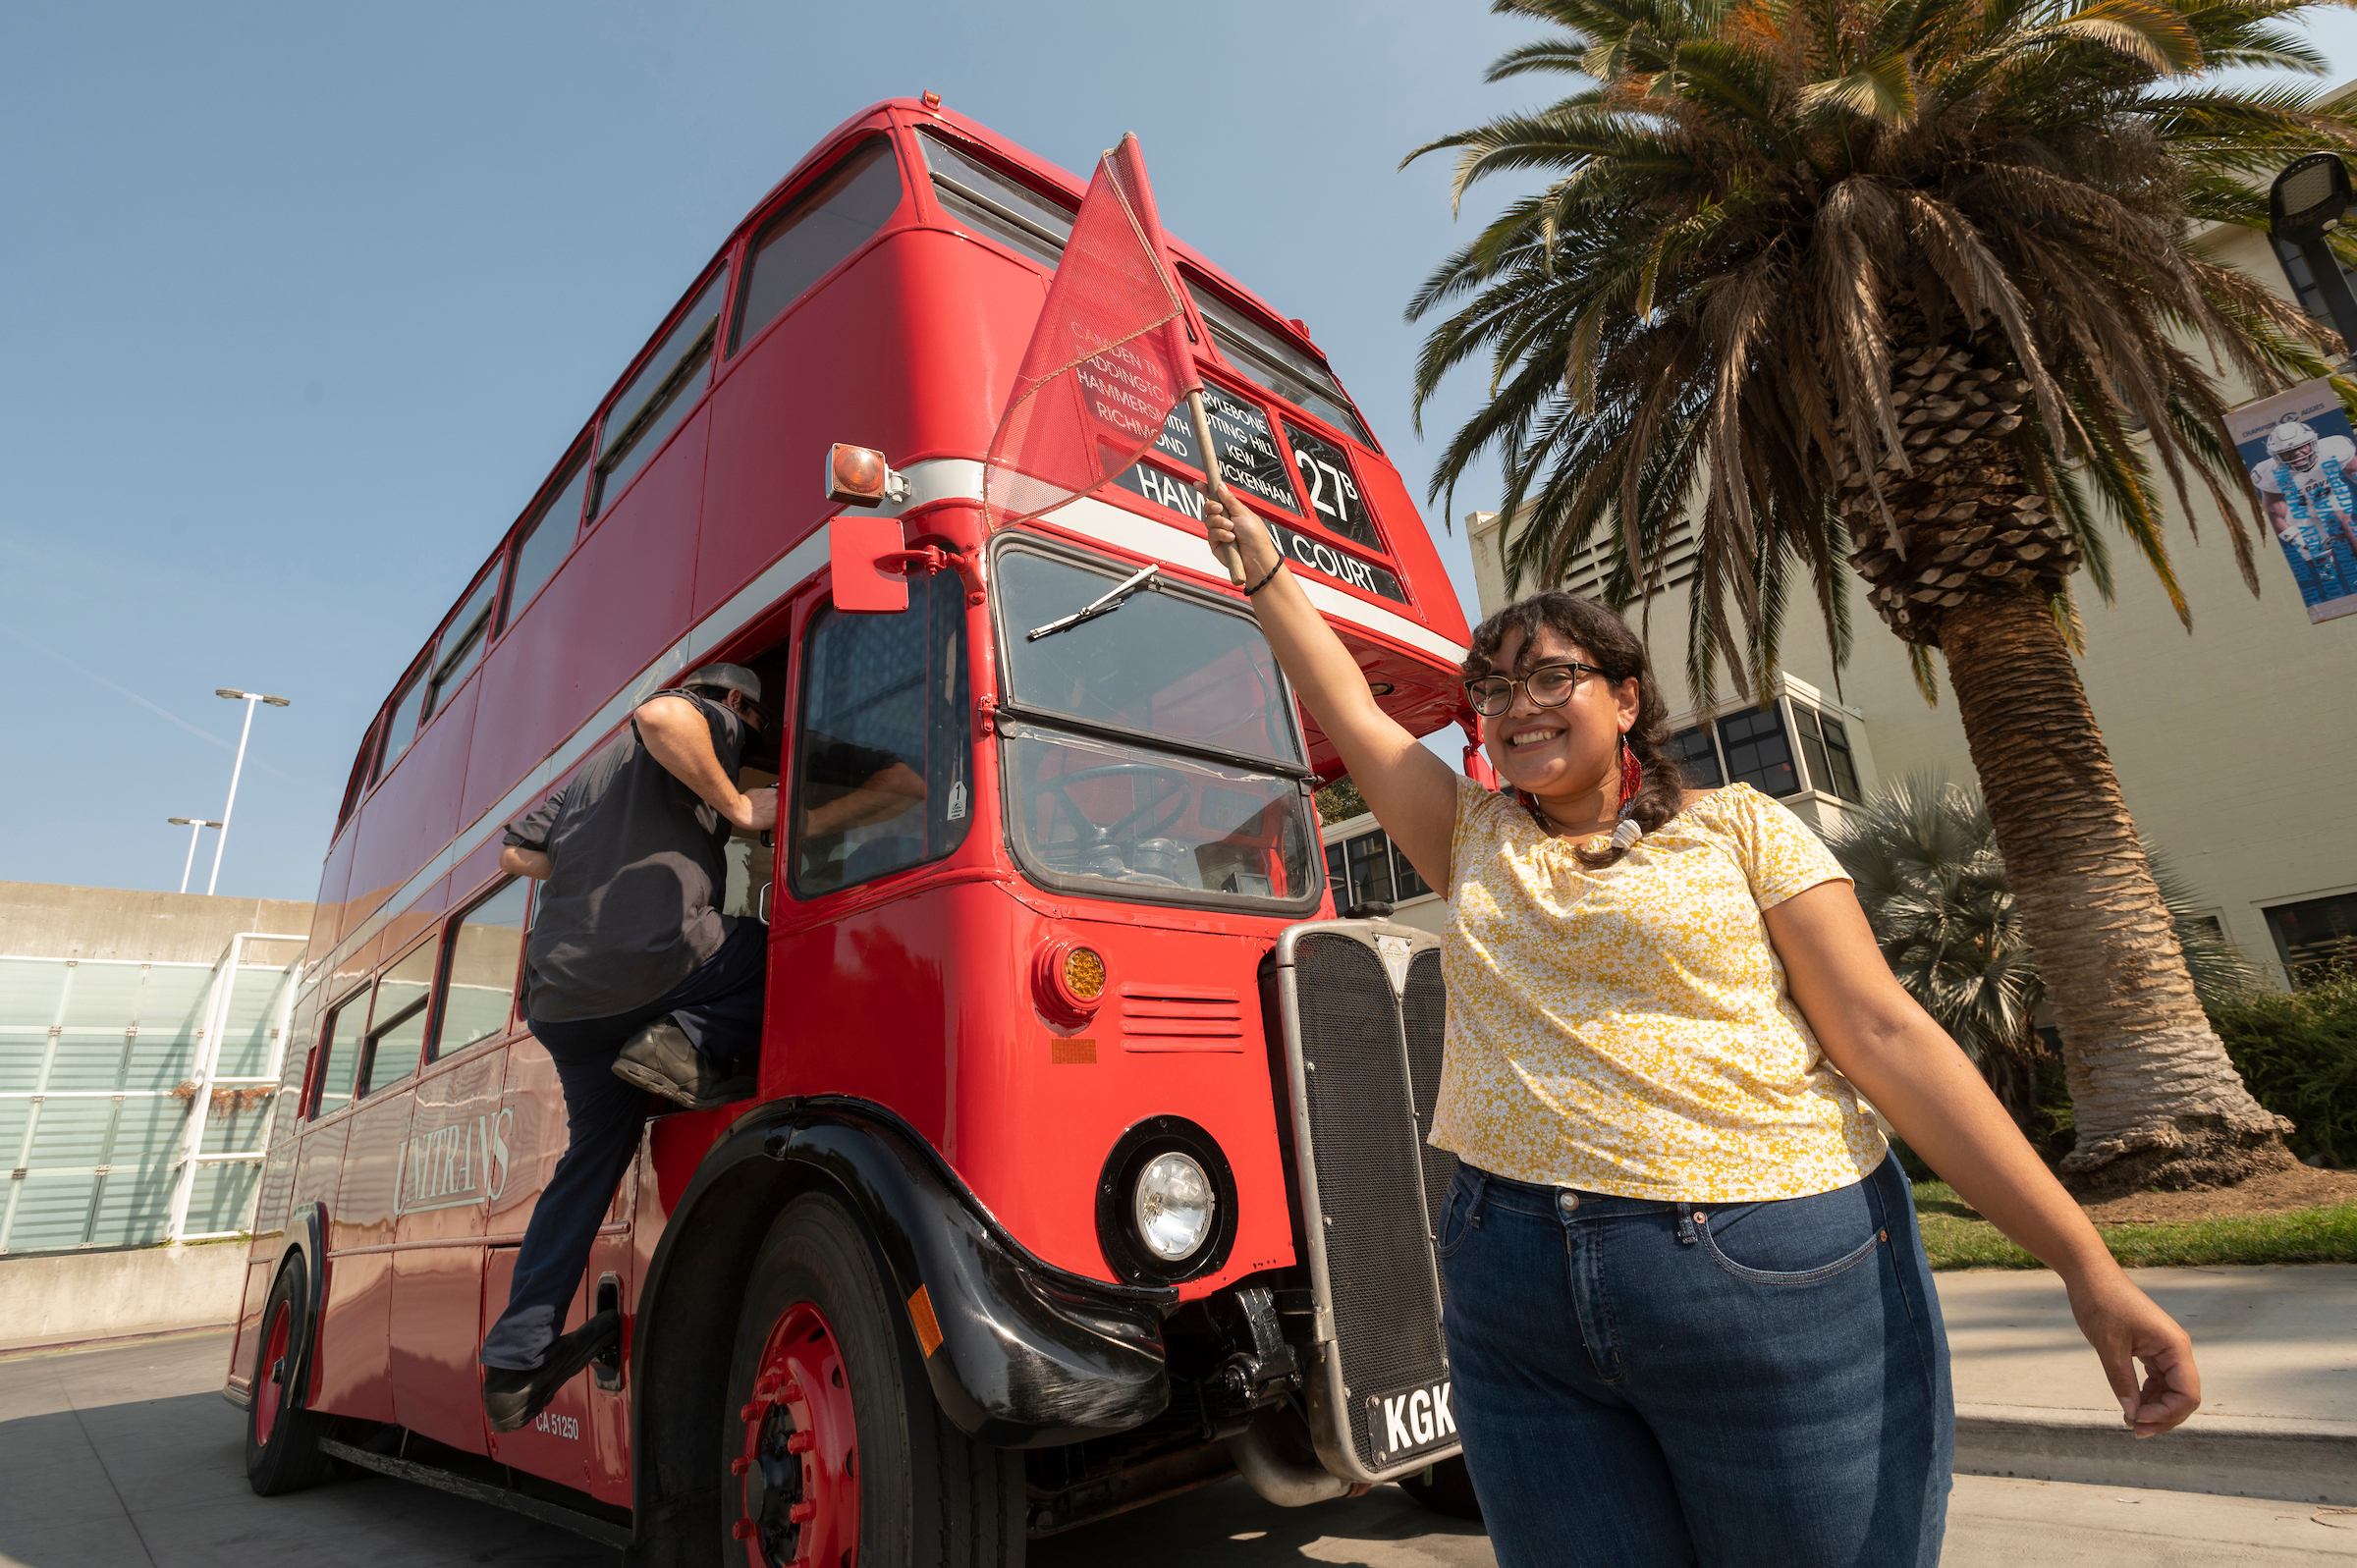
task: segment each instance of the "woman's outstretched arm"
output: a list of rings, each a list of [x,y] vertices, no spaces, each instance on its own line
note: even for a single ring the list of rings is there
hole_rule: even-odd
[[[2136,1435],[2152,1436],[2183,1423],[2200,1405],[2200,1380],[2187,1333],[2123,1274],[2092,1223],[2038,1158],[1964,1054],[1893,978],[1848,883],[1836,881],[1814,887],[1767,910],[1770,937],[1786,970],[1789,989],[1829,1058],[1889,1120],[1907,1144],[1973,1208],[2062,1277],[2077,1322],[2095,1351]],[[2133,1362],[2147,1369],[2141,1385]]]
[[[1253,609],[1278,660],[1321,732],[1335,745],[1369,809],[1429,886],[1449,890],[1450,856],[1455,817],[1455,781],[1449,767],[1379,707],[1361,670],[1287,569],[1280,569],[1252,595]],[[1259,583],[1283,559],[1266,524],[1232,497],[1206,497],[1205,518],[1215,551],[1233,542],[1241,554],[1247,583]]]

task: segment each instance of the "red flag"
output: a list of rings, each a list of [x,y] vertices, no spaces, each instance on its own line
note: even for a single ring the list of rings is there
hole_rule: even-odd
[[[1028,520],[1092,492],[1136,460],[1160,436],[1170,412],[1200,383],[1190,349],[1187,308],[1167,262],[1165,243],[1137,139],[1128,135],[1102,157],[1079,211],[984,466],[984,513],[996,506],[1007,524]]]

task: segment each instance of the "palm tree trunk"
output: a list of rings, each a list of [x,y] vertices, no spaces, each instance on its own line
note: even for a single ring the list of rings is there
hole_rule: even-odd
[[[2073,1191],[2090,1198],[2147,1188],[2227,1184],[2293,1162],[2280,1137],[2292,1124],[2258,1105],[2244,1087],[2197,1000],[2179,946],[2060,630],[2043,598],[2018,593],[1975,594],[1943,616],[1938,632],[1972,755],[2059,1033],[2079,1141],[2060,1168]]]

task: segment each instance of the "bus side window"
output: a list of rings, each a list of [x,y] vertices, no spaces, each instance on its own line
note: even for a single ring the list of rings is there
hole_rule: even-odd
[[[430,646],[392,700],[391,713],[375,771],[375,779],[381,779],[392,770],[418,732],[423,701],[429,689],[426,665],[433,651]]]
[[[329,1115],[344,1108],[353,1099],[370,994],[365,986],[329,1012],[321,1028],[322,1062],[312,1114],[314,1118]]]
[[[845,615],[824,608],[811,620],[805,641],[803,697],[795,756],[795,881],[797,896],[812,897],[951,852],[970,826],[963,590],[954,574],[911,580],[909,611],[897,615]]]
[[[729,276],[725,267],[716,272],[607,411],[599,430],[595,496],[590,509],[592,520],[603,514],[696,403],[708,379],[711,347]]]
[[[462,916],[452,936],[438,1035],[429,1059],[441,1059],[507,1031],[515,1010],[531,883],[512,878]]]
[[[429,1012],[439,943],[430,939],[394,963],[377,982],[356,1094],[362,1097],[378,1093],[413,1075],[418,1069]]]
[[[527,606],[568,556],[579,531],[588,467],[584,453],[576,457],[546,505],[520,530],[511,580],[498,621],[498,630],[503,631]]]
[[[729,345],[731,354],[882,228],[903,202],[903,183],[890,140],[879,136],[863,142],[808,188],[754,239]]]

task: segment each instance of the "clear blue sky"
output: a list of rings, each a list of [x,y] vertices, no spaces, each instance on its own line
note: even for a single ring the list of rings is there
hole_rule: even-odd
[[[1452,222],[1444,159],[1394,169],[1420,140],[1552,94],[1547,83],[1481,84],[1485,63],[1532,30],[1470,0],[1095,5],[68,5],[18,0],[0,15],[0,146],[10,178],[0,247],[0,356],[14,368],[0,397],[0,879],[134,888],[176,888],[187,837],[163,818],[220,812],[241,707],[210,695],[220,684],[284,693],[295,706],[259,712],[220,886],[222,893],[309,899],[357,736],[395,677],[623,366],[733,225],[822,134],[867,102],[925,89],[1073,171],[1126,130],[1142,136],[1166,223],[1314,332],[1420,495],[1434,449],[1482,393],[1479,373],[1459,377],[1417,440],[1407,414],[1417,332],[1399,318],[1404,298],[1482,213]],[[1464,534],[1427,514],[1471,611]],[[2357,59],[2357,21],[2333,19],[2335,59]],[[1458,514],[1493,498],[1487,480],[1459,491]]]

